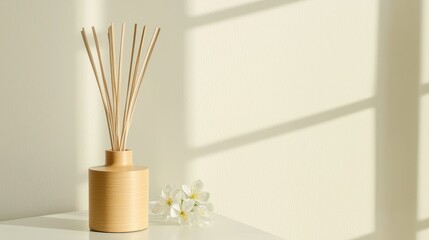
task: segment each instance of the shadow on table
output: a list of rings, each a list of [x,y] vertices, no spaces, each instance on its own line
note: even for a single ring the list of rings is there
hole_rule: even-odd
[[[36,217],[34,218],[30,218],[14,220],[3,222],[0,224],[7,225],[21,226],[32,227],[44,228],[55,229],[69,230],[78,231],[89,231],[88,222],[87,220],[73,219],[58,218],[48,217]]]
[[[165,219],[161,216],[153,215],[149,215],[149,226],[180,226],[180,224],[176,222],[170,221],[169,221]]]
[[[82,231],[86,232],[90,231],[88,221],[87,219],[74,219],[57,217],[45,216],[37,217],[21,219],[6,221],[0,224],[7,225],[33,227],[53,229],[57,229],[77,231]],[[149,226],[179,226],[179,224],[175,222],[168,221],[164,219],[160,216],[156,216],[150,215],[149,218]],[[93,233],[99,233],[98,231]]]
[[[90,231],[89,234],[89,240],[147,240],[148,238],[148,231],[143,230],[143,231],[132,232],[122,233],[107,233]]]
[[[66,230],[75,231],[85,232],[89,235],[85,235],[85,239],[94,240],[144,240],[148,239],[148,231],[140,231],[125,233],[105,233],[101,232],[91,231],[88,226],[88,220],[84,219],[72,219],[52,217],[36,217],[32,218],[22,219],[3,222],[0,224],[6,225],[41,228]]]

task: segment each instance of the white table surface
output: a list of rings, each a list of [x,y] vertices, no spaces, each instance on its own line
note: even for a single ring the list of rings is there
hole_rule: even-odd
[[[103,233],[90,231],[88,227],[88,211],[81,211],[27,218],[13,220],[0,222],[0,240],[88,240],[153,240],[157,239],[164,240],[195,240],[200,239],[209,240],[213,239],[226,240],[257,240],[280,240],[280,238],[249,226],[232,220],[217,214],[212,214],[212,224],[202,227],[185,227],[172,222],[166,222],[156,216],[150,216],[149,221],[149,228],[142,231],[127,233]]]

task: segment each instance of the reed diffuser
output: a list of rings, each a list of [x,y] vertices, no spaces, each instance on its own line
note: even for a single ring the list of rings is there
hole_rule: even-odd
[[[149,171],[148,167],[132,165],[132,151],[126,148],[128,134],[138,98],[140,88],[161,28],[156,28],[144,55],[143,51],[146,27],[142,28],[141,35],[135,59],[135,55],[138,25],[134,24],[134,28],[126,91],[121,110],[121,78],[123,66],[123,57],[125,24],[122,23],[117,67],[116,65],[115,42],[115,30],[112,22],[108,29],[108,47],[110,71],[110,86],[104,69],[101,51],[95,27],[91,27],[99,65],[98,70],[84,27],[81,32],[83,39],[95,77],[102,101],[107,123],[111,148],[105,151],[105,165],[89,168],[89,226],[91,230],[106,232],[126,232],[142,230],[148,228],[148,217]]]

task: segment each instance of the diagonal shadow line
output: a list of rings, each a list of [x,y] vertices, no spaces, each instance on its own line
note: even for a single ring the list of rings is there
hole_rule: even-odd
[[[371,233],[366,235],[365,235],[355,238],[349,240],[373,240],[375,236],[373,235],[375,234]]]
[[[207,14],[201,16],[191,17],[187,19],[186,27],[190,28],[191,27],[208,24],[215,22],[218,22],[229,19],[234,18],[264,10],[277,7],[283,5],[303,0],[260,0],[260,1],[239,6]]]
[[[422,84],[420,88],[420,94],[428,94],[429,92],[429,83],[424,83],[426,84]]]
[[[429,228],[429,219],[426,219],[418,221],[416,228],[416,232],[417,231],[423,230]]]
[[[375,106],[375,99],[374,97],[363,100],[327,111],[292,121],[280,124],[260,130],[238,136],[218,142],[204,146],[195,148],[190,150],[190,158],[205,155],[230,149],[277,136],[307,127],[329,121],[330,120],[344,116]]]

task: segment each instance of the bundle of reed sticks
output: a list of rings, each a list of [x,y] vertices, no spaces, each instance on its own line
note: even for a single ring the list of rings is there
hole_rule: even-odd
[[[103,104],[106,117],[112,151],[124,151],[126,147],[127,138],[139,93],[140,87],[159,34],[160,28],[155,29],[150,43],[148,46],[142,63],[140,63],[143,53],[143,49],[146,27],[143,26],[139,43],[136,59],[134,60],[135,45],[138,28],[137,24],[134,25],[134,31],[131,50],[131,57],[129,66],[127,87],[124,101],[124,107],[122,111],[122,123],[120,119],[121,113],[121,79],[123,64],[123,53],[124,43],[125,23],[122,24],[118,61],[118,66],[116,67],[114,24],[112,23],[108,29],[109,62],[110,64],[110,91],[108,85],[105,71],[103,65],[102,56],[96,31],[93,25],[92,31],[98,59],[99,69],[97,69],[84,27],[81,32],[83,39],[95,77]]]

